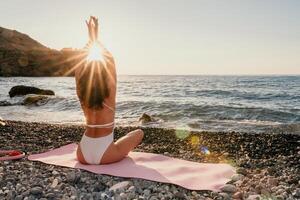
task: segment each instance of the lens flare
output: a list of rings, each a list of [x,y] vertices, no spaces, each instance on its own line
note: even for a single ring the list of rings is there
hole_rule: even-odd
[[[202,146],[201,148],[200,146],[200,150],[203,154],[207,155],[210,155],[210,152],[208,148],[204,146]]]
[[[186,138],[190,135],[189,131],[185,130],[181,130],[179,129],[175,131],[175,134],[178,139],[182,139],[182,140]]]
[[[97,43],[93,43],[89,48],[87,57],[87,61],[102,61],[104,60],[103,56],[103,52],[101,46]]]
[[[199,137],[195,136],[192,136],[190,139],[190,143],[192,146],[197,148],[198,144],[199,146],[200,141]]]

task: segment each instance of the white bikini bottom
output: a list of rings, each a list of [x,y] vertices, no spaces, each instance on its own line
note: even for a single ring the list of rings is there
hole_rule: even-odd
[[[112,133],[106,136],[96,138],[88,137],[84,133],[80,142],[80,146],[82,154],[85,160],[88,164],[100,164],[103,155],[109,146],[113,141],[113,131]]]

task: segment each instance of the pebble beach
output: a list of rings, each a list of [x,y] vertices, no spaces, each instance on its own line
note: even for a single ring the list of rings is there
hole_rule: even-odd
[[[235,167],[237,174],[233,175],[230,181],[219,192],[205,191],[192,191],[174,185],[138,179],[117,177],[95,174],[81,170],[49,165],[39,162],[29,161],[26,157],[20,160],[0,162],[0,199],[32,200],[37,199],[111,199],[119,200],[128,199],[247,199],[300,199],[300,135],[296,134],[278,133],[268,133],[262,134],[230,132],[192,132],[181,130],[154,128],[142,128],[145,134],[144,140],[135,151],[156,153],[197,162],[228,163]],[[71,143],[80,141],[81,136],[84,131],[84,126],[78,125],[62,125],[14,121],[5,121],[5,125],[0,125],[0,149],[16,149],[24,151],[28,154],[39,153]],[[115,139],[117,139],[137,127],[116,127],[115,132]]]

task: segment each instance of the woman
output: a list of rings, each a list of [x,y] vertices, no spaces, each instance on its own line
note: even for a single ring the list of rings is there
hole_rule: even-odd
[[[129,133],[115,142],[114,143],[113,138],[116,97],[116,85],[117,79],[114,61],[112,56],[102,45],[98,40],[98,19],[94,17],[90,17],[89,21],[86,21],[88,27],[89,35],[88,49],[89,51],[86,63],[77,68],[75,72],[76,85],[76,89],[79,100],[86,119],[86,129],[78,146],[77,153],[77,159],[84,164],[106,164],[116,162],[122,159],[141,142],[144,134],[142,130],[138,129]]]

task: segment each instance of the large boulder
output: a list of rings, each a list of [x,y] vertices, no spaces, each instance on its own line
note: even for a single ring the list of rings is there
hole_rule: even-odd
[[[21,85],[17,85],[19,86],[15,86],[10,89],[9,94],[10,97],[19,96],[30,94],[47,95],[55,95],[55,93],[51,90],[47,90],[41,89],[34,87],[27,86]]]
[[[23,100],[23,105],[38,105],[46,103],[48,99],[48,96],[44,95],[31,95],[33,96],[29,96],[25,97],[24,102]]]
[[[146,113],[143,113],[141,117],[139,118],[139,122],[143,124],[152,123],[150,122],[155,122],[155,119]]]

